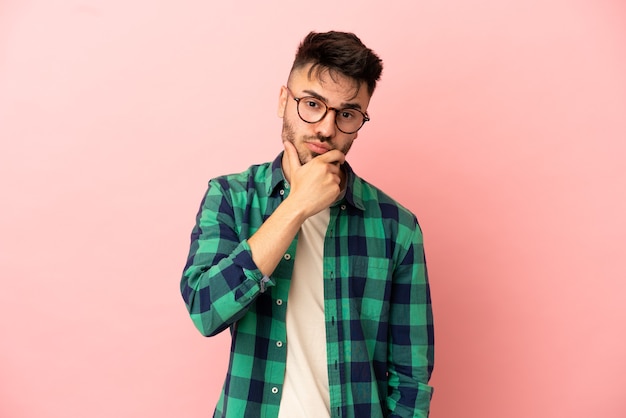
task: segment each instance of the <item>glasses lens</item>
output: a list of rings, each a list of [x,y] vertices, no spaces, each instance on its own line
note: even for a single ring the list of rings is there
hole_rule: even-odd
[[[336,121],[337,125],[340,130],[346,133],[354,133],[360,129],[364,122],[364,118],[363,114],[359,111],[355,109],[343,109],[338,111],[337,110]]]
[[[298,112],[301,118],[306,122],[311,123],[315,123],[321,120],[324,116],[326,114],[327,108],[324,102],[313,97],[302,97],[298,102]]]

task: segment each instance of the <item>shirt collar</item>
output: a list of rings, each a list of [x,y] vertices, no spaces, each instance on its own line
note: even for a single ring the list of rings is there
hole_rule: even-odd
[[[342,165],[342,169],[346,172],[346,192],[343,201],[358,209],[362,210],[366,209],[363,203],[362,189],[363,191],[363,180],[355,174],[348,162],[347,161]],[[266,178],[266,184],[268,185],[267,194],[272,195],[280,188],[288,187],[282,168],[282,158],[284,151],[282,151],[271,164],[271,170],[268,170]]]

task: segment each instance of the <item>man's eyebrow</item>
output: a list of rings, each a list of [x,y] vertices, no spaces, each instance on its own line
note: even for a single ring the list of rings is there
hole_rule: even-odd
[[[340,107],[338,108],[343,109],[356,109],[361,110],[361,105],[357,103],[341,103]],[[309,95],[325,102],[326,103],[328,103],[328,99],[320,95],[314,91],[312,90],[303,90],[303,93],[305,93]]]

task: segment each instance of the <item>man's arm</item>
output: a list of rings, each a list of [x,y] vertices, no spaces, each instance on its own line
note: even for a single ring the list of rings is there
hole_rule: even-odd
[[[188,260],[181,283],[181,291],[193,321],[202,334],[208,336],[214,335],[229,327],[246,313],[249,305],[259,294],[265,285],[272,286],[273,282],[269,278],[297,233],[304,220],[328,206],[336,199],[340,192],[341,174],[339,166],[346,158],[340,151],[330,151],[315,158],[305,165],[300,164],[296,151],[291,143],[286,142],[283,166],[286,175],[290,181],[290,194],[250,238],[241,240],[237,233],[233,208],[228,195],[217,182],[212,182],[200,210],[192,235],[192,241]]]
[[[394,273],[390,310],[390,341],[389,345],[388,382],[390,389],[387,404],[392,417],[415,417],[426,418],[429,412],[432,389],[428,384],[433,368],[434,360],[434,337],[431,300],[423,248],[421,231],[414,218],[415,224],[414,232],[406,254]]]
[[[241,239],[237,232],[236,218],[227,185],[218,180],[211,180],[206,194],[201,205],[191,236],[191,244],[187,262],[180,285],[182,295],[194,324],[203,335],[212,336],[225,329],[245,314],[249,305],[260,293],[263,276],[252,260],[249,245],[245,239]]]

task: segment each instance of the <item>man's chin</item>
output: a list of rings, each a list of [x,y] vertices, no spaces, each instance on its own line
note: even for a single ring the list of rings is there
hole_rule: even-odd
[[[303,155],[299,153],[299,158],[301,165],[303,165],[309,162],[316,157],[320,155],[320,154],[309,152],[308,152],[304,155]]]

